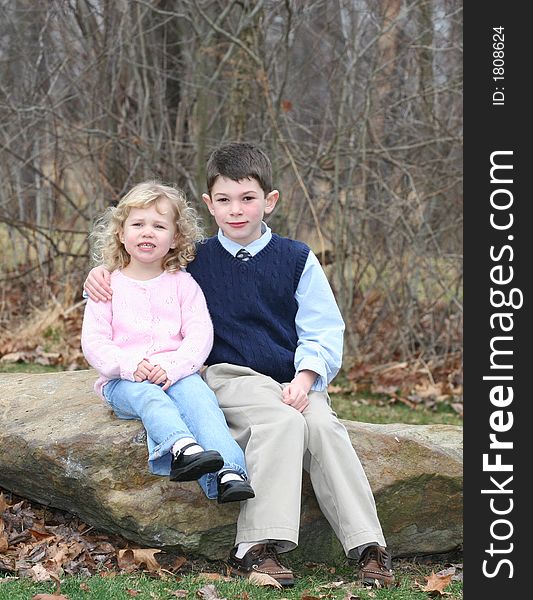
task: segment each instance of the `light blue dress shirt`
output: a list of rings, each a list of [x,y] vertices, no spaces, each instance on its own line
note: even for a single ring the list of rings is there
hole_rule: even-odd
[[[344,322],[326,276],[315,254],[310,251],[295,294],[295,298],[298,305],[295,322],[298,339],[298,344],[295,355],[295,371],[313,370],[318,376],[312,387],[313,390],[325,391],[329,383],[338,372],[342,364]],[[261,237],[244,247],[252,256],[258,253],[270,242],[272,235],[271,229],[263,221]],[[234,256],[243,247],[225,236],[219,228],[218,238],[223,247]]]

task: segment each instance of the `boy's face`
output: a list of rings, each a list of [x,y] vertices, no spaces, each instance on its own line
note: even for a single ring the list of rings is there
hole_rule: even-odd
[[[257,181],[253,178],[236,181],[219,176],[215,181],[211,191],[211,195],[203,194],[203,198],[210,212],[214,217],[216,222],[226,237],[243,246],[250,244],[261,236],[261,223],[265,214],[270,214],[273,210],[279,197],[279,193],[276,189],[266,195]]]

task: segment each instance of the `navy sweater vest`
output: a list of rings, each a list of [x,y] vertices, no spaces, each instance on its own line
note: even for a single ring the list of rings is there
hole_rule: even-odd
[[[291,381],[295,375],[294,357],[298,339],[295,324],[295,318],[298,307],[294,296],[309,253],[309,247],[303,243],[273,234],[271,241],[256,255],[247,261],[240,261],[225,250],[216,237],[210,238],[197,246],[197,256],[186,268],[199,284],[205,296],[214,327],[214,346],[206,362],[208,365],[227,363],[249,367],[282,383]]]

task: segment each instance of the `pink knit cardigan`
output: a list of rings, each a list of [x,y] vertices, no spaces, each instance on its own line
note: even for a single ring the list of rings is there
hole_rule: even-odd
[[[201,368],[211,349],[213,342],[213,327],[202,291],[191,275],[183,271],[172,273],[164,272],[157,277],[147,281],[134,280],[115,270],[111,275],[112,300],[107,302],[95,302],[88,299],[85,310],[81,337],[82,349],[89,364],[98,371],[100,376],[93,387],[102,398],[102,388],[109,380],[119,378],[134,381],[133,374],[142,360],[147,359],[150,363],[160,365],[173,383],[196,372]]]

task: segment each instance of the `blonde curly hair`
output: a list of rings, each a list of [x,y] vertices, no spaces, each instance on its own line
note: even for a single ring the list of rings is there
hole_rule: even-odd
[[[196,242],[200,241],[204,238],[196,210],[187,202],[184,192],[174,187],[163,184],[155,180],[149,180],[136,185],[121,199],[116,207],[108,207],[105,211],[96,221],[89,237],[91,242],[91,257],[96,265],[103,265],[107,270],[112,271],[125,268],[130,263],[130,257],[120,239],[120,235],[124,224],[132,208],[148,208],[155,204],[158,211],[158,202],[164,199],[168,201],[173,210],[177,233],[176,238],[176,247],[170,249],[163,261],[162,267],[165,271],[172,272],[178,271],[194,259]]]

